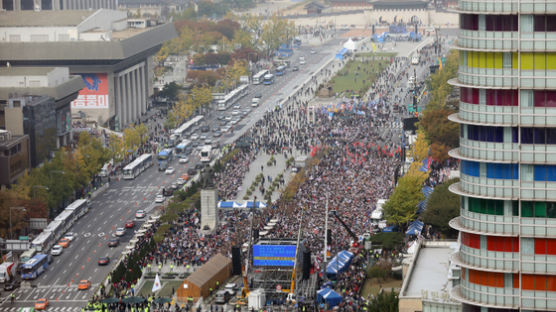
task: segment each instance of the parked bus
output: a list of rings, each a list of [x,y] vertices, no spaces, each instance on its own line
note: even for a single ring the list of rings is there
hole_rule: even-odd
[[[31,246],[33,248],[37,251],[39,252],[48,250],[53,244],[54,241],[53,234],[50,232],[43,231],[32,241]]]
[[[179,128],[178,128],[173,131],[173,134],[179,139],[183,138],[190,129],[199,123],[204,119],[204,115],[199,115],[182,124]]]
[[[211,160],[211,156],[212,146],[210,145],[206,145],[202,147],[200,154],[200,161],[204,163],[210,162]]]
[[[286,70],[286,66],[285,65],[281,65],[276,68],[275,73],[276,76],[280,76],[284,75]]]
[[[158,169],[159,171],[163,171],[167,168],[169,163],[172,161],[173,157],[173,150],[171,149],[162,149],[164,150],[160,151],[157,157],[158,163]]]
[[[264,76],[268,74],[270,72],[267,70],[261,70],[261,71],[257,73],[257,74],[253,76],[252,83],[255,85],[260,84],[263,82]]]
[[[31,248],[21,254],[19,258],[20,263],[24,264],[25,263],[33,257],[37,252],[34,248]]]
[[[82,216],[88,212],[90,207],[90,203],[89,200],[85,199],[78,199],[65,208],[66,211],[74,211],[73,216],[75,219],[74,221]]]
[[[247,91],[248,85],[241,85],[241,86],[233,90],[229,93],[222,99],[217,102],[217,109],[220,110],[226,110],[247,94]]]
[[[189,140],[183,140],[180,144],[179,143],[175,149],[175,152],[177,157],[185,156],[189,154],[191,150],[191,143],[193,143]]]
[[[22,279],[26,279],[27,280],[31,279],[35,279],[43,273],[48,269],[49,263],[48,254],[37,254],[27,261],[22,267],[22,271],[21,275]]]
[[[153,165],[153,158],[151,154],[143,154],[136,159],[131,163],[124,167],[123,172],[123,178],[126,179],[134,179],[146,169]]]
[[[274,75],[270,74],[266,74],[264,77],[264,85],[269,85],[273,84],[274,80]]]

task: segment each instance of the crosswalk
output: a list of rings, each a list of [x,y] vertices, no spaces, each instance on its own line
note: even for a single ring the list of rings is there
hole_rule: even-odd
[[[16,302],[21,303],[33,303],[40,298],[46,298],[51,302],[87,302],[92,295],[94,289],[98,288],[98,284],[94,284],[87,290],[78,290],[76,284],[69,285],[42,286],[31,288],[20,288],[14,291]]]
[[[77,312],[81,311],[81,307],[57,307],[51,306],[46,309],[46,311],[51,312]],[[0,312],[19,312],[24,307],[18,307],[12,306],[14,307],[0,307]],[[29,305],[30,308],[33,305]]]

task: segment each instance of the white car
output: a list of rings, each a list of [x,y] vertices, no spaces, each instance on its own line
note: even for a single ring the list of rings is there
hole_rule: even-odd
[[[228,292],[231,296],[234,296],[236,293],[237,285],[234,283],[229,283],[225,285],[225,289],[224,290]]]
[[[312,49],[310,51],[311,54],[316,54],[316,51]]]
[[[233,109],[237,109],[236,110],[241,108],[241,106],[239,105],[235,105],[234,104]]]
[[[251,106],[255,107],[259,105],[260,99],[261,98],[255,97],[254,97],[251,102]]]
[[[125,228],[121,227],[119,228],[117,228],[115,234],[115,235],[119,237],[124,236],[126,231]]]
[[[226,132],[230,131],[231,127],[229,126],[225,126],[221,128],[221,132],[224,133],[228,133]]]
[[[144,218],[146,214],[144,210],[137,210],[135,216],[135,217],[139,219]]]
[[[163,203],[165,201],[165,197],[161,194],[158,194],[155,199],[155,203]]]
[[[175,169],[172,167],[168,167],[165,172],[165,174],[173,174],[175,173]]]
[[[51,254],[52,256],[56,256],[61,255],[61,254],[63,251],[63,247],[59,245],[54,245],[51,250]]]
[[[233,126],[234,125],[237,124],[240,120],[239,119],[235,119],[230,122]]]
[[[76,237],[76,234],[72,232],[69,232],[65,234],[64,237],[65,238],[69,240],[69,241],[73,241]]]
[[[195,134],[191,135],[190,139],[194,141],[198,139],[199,139],[199,135],[198,134]]]
[[[232,120],[232,116],[230,115],[229,115],[225,117],[225,120],[228,121]]]
[[[176,182],[177,184],[181,186],[181,185],[185,184],[186,181],[184,179],[180,178],[178,178]]]
[[[239,115],[240,114],[239,110],[234,110],[233,112],[232,110],[232,115],[235,116]]]
[[[188,157],[184,156],[182,157],[180,157],[179,162],[180,164],[184,164],[188,163],[189,160]]]

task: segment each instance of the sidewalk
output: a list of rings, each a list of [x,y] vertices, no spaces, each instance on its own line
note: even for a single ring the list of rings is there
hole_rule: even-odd
[[[273,202],[279,199],[281,193],[293,176],[291,168],[286,168],[286,159],[283,154],[275,154],[274,157],[276,165],[267,166],[267,162],[271,159],[271,155],[264,153],[260,153],[252,163],[250,164],[249,169],[244,178],[236,200],[242,200],[250,187],[260,173],[263,173],[265,181],[264,185],[265,193],[276,178],[281,174],[283,175],[284,183],[273,191],[271,199]],[[249,196],[251,201],[255,196],[259,199],[264,199],[264,196],[259,187],[261,183],[257,184],[253,193]],[[295,158],[303,154],[295,149],[292,156],[292,152],[288,152],[288,157],[293,157]],[[261,172],[261,165],[263,169]],[[268,179],[270,176],[271,180]]]

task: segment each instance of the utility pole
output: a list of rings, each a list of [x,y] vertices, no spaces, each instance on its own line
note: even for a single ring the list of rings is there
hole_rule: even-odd
[[[323,265],[323,269],[325,270],[324,279],[326,282],[327,278],[326,274],[327,260],[328,239],[328,223],[329,209],[328,211],[329,205],[329,196],[327,193],[326,197],[325,210],[326,208],[325,219],[324,242],[324,247],[323,254],[324,258]]]

